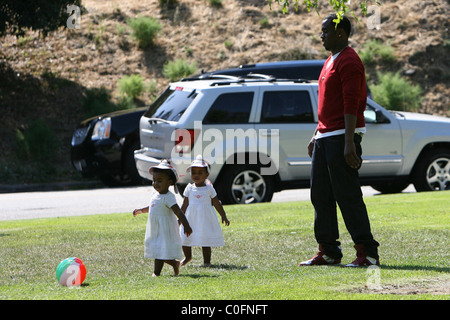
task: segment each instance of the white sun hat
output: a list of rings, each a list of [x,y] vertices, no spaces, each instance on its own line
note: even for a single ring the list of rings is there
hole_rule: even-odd
[[[202,167],[206,168],[208,173],[210,172],[210,165],[206,160],[205,161],[201,155],[197,155],[196,158],[186,170],[186,172],[190,172],[191,168],[194,167]]]
[[[174,174],[176,181],[173,181],[176,183],[178,180],[178,176],[177,172],[173,166],[171,165],[169,160],[165,159],[164,159],[156,166],[152,166],[149,170],[149,172],[152,176],[154,169],[173,170],[172,171]]]

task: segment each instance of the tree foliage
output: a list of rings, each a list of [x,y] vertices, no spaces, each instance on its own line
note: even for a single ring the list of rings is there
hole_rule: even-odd
[[[343,15],[349,11],[350,0],[329,0],[328,2],[333,9],[337,15],[337,19],[336,23],[340,21]],[[269,2],[269,6],[272,7],[273,2],[277,3],[282,6],[283,13],[286,13],[291,5],[294,5],[295,9],[298,10],[301,0],[265,0]],[[319,0],[303,0],[301,5],[305,6],[309,13],[310,9],[315,9],[316,12],[319,13],[318,7],[319,3]],[[372,0],[360,0],[356,2],[358,2],[361,9],[363,15],[366,16],[367,14],[368,3],[374,3],[378,5],[381,5],[380,1]]]
[[[70,15],[67,11],[67,6],[72,5],[81,6],[81,0],[35,0],[31,1],[27,0],[2,0],[0,3],[0,36],[9,33],[14,35],[23,36],[27,29],[36,30],[40,32],[44,35],[62,26],[65,26]]]

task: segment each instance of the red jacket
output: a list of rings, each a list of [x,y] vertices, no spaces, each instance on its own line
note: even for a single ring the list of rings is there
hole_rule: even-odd
[[[332,56],[327,59],[323,67],[319,78],[318,101],[318,128],[319,132],[324,133],[340,129],[345,129],[344,114],[354,114],[357,118],[356,128],[365,127],[364,112],[366,107],[367,91],[365,76],[365,70],[361,60],[354,49],[350,47],[345,47],[328,69],[327,65]]]

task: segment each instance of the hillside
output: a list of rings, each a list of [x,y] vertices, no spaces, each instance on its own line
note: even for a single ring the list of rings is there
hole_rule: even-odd
[[[156,0],[138,0],[120,1],[84,0],[83,4],[87,12],[81,16],[81,29],[61,29],[43,38],[37,33],[30,32],[21,40],[11,36],[2,37],[0,49],[0,105],[2,124],[0,128],[0,184],[10,183],[47,182],[79,178],[70,165],[70,143],[73,129],[85,116],[81,103],[87,89],[104,87],[110,91],[113,98],[118,97],[117,81],[125,75],[140,74],[148,82],[153,79],[161,92],[169,82],[162,74],[163,64],[179,58],[195,61],[200,69],[211,70],[237,66],[241,64],[282,60],[326,58],[328,54],[323,48],[319,37],[322,18],[329,12],[328,2],[320,8],[321,16],[303,9],[296,13],[293,7],[288,14],[282,15],[277,4],[270,10],[265,0],[222,0],[222,7],[213,7],[205,0],[178,0],[178,5],[173,9],[161,8]],[[376,71],[399,71],[413,83],[420,85],[424,93],[419,112],[449,116],[450,94],[448,83],[449,65],[449,0],[434,1],[401,0],[397,1],[382,1],[380,30],[369,30],[359,9],[355,8],[356,16],[361,17],[359,23],[355,23],[351,44],[358,52],[369,39],[378,39],[391,46],[397,59],[395,63],[387,65],[376,64],[366,69],[369,82],[376,82]],[[56,136],[55,147],[57,151],[53,158],[37,161],[24,159],[17,161],[16,131],[25,132],[32,121],[40,118],[50,125]],[[144,50],[137,46],[126,23],[128,19],[139,15],[158,18],[163,27],[152,47]],[[150,103],[149,94],[141,96],[141,102]],[[264,25],[260,21],[264,18],[268,19]]]

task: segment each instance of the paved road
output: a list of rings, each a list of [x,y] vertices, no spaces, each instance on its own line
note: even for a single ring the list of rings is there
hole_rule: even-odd
[[[135,208],[146,206],[153,189],[150,185],[142,187],[116,188],[105,188],[89,190],[15,193],[0,194],[0,221],[5,220],[32,219],[37,218],[100,214],[131,212]],[[290,201],[309,200],[309,189],[284,190],[283,192],[275,193],[272,202],[283,202]],[[370,187],[362,187],[364,196],[371,196],[379,193]],[[415,192],[412,184],[403,192]],[[178,195],[179,203],[181,206],[181,196]]]

